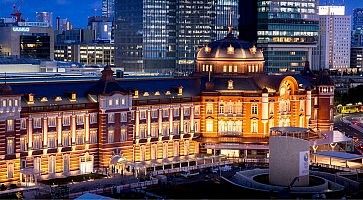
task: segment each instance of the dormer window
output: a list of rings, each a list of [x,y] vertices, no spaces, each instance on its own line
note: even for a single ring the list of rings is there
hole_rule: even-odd
[[[155,91],[155,96],[160,96],[160,92],[158,90],[156,93]]]
[[[209,47],[208,46],[207,44],[205,48],[204,47],[205,53],[210,53],[211,52],[211,48]]]
[[[171,93],[172,92],[168,91],[164,94],[167,95],[171,95]]]
[[[48,102],[47,97],[42,97],[40,101],[43,102],[47,102],[47,100]]]
[[[234,48],[230,43],[230,45],[227,49],[227,54],[234,54]]]
[[[62,101],[62,98],[59,96],[55,98],[55,101]]]
[[[254,54],[252,55],[256,54],[257,50],[256,46],[255,45],[249,49],[251,54]]]
[[[149,96],[149,94],[150,93],[146,92],[142,95],[145,96]]]
[[[234,89],[233,81],[231,80],[229,80],[228,83],[228,89],[230,90]]]

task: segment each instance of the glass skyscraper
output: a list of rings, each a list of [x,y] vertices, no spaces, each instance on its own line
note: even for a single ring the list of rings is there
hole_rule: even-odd
[[[115,5],[115,0],[102,0],[102,16],[105,17],[110,18],[112,20],[114,19],[115,13],[115,9],[114,11]]]
[[[291,71],[298,71],[303,69],[305,65],[305,61],[309,61],[311,64],[312,50],[317,45],[319,26],[319,22],[316,0],[257,0],[258,12],[257,40],[258,46],[264,49],[265,62],[266,70],[270,72]]]
[[[116,22],[116,35],[115,40],[116,48],[116,65],[124,67],[126,71],[133,71],[156,72],[167,73],[176,71],[186,75],[194,70],[194,64],[195,56],[199,48],[214,40],[225,36],[228,24],[231,23],[236,27],[238,23],[238,0],[160,0],[156,1],[148,0],[115,0]],[[233,22],[229,22],[231,18]]]

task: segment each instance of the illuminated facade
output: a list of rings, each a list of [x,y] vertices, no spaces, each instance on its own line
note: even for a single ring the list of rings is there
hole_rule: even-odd
[[[65,81],[22,83],[1,85],[0,94],[0,177],[0,183],[21,182],[33,182],[37,180],[96,172],[130,172],[130,167],[149,167],[156,163],[165,163],[202,154],[222,154],[233,157],[261,154],[266,157],[269,128],[277,126],[288,126],[309,127],[320,130],[330,130],[332,126],[334,86],[329,76],[324,73],[314,77],[309,70],[297,75],[267,75],[263,72],[264,62],[262,51],[251,44],[236,39],[230,29],[228,35],[223,39],[208,44],[199,51],[196,62],[196,71],[192,76],[180,78],[115,79],[109,66],[104,69],[99,81]]]
[[[257,42],[259,47],[263,48],[266,62],[266,71],[272,72],[287,71],[299,71],[303,69],[306,61],[311,63],[313,47],[316,47],[318,39],[319,21],[316,0],[276,0],[274,1],[258,0],[258,20],[257,31],[258,37]]]
[[[94,43],[89,44],[59,44],[55,46],[54,57],[55,60],[59,61],[76,62],[88,65],[106,65],[108,64],[114,66],[115,60],[114,58],[115,54],[114,45],[109,43],[99,43],[101,44]]]
[[[324,69],[337,70],[345,70],[350,67],[351,33],[351,16],[345,15],[345,6],[319,6],[319,16],[320,20],[319,24],[320,28],[319,33],[319,40],[317,48],[314,48],[313,57],[312,69],[317,70],[320,68]]]

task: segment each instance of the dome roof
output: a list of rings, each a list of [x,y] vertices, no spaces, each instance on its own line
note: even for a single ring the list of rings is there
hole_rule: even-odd
[[[250,59],[264,60],[263,54],[261,49],[257,49],[254,45],[248,42],[237,39],[232,33],[228,33],[228,35],[223,39],[212,42],[204,47],[200,49],[197,55],[197,59],[239,59],[239,60]]]

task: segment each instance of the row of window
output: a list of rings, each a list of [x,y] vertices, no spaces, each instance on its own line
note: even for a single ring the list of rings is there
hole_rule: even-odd
[[[220,114],[229,113],[235,113],[239,114],[242,113],[242,104],[232,105],[234,104],[228,103],[227,104],[227,110],[225,110],[225,106],[224,104],[220,104],[219,107],[219,112]],[[207,103],[206,108],[206,114],[213,114],[214,110],[213,107],[213,103],[209,102],[211,103]],[[251,114],[256,115],[258,114],[258,105],[256,104],[252,104],[251,107]]]
[[[44,139],[42,134],[33,134],[32,141],[32,149],[43,149]],[[48,133],[47,138],[47,143],[46,143],[48,148],[56,148],[58,145],[58,138],[56,133]],[[72,142],[71,138],[72,138],[71,132],[63,132],[61,137],[61,141],[59,141],[62,146],[65,147],[71,146]],[[77,145],[81,145],[85,143],[85,135],[84,131],[77,131],[76,133],[75,144]],[[28,142],[28,138],[26,136],[22,136],[21,138],[20,136],[20,151],[27,151],[29,146]],[[94,130],[90,130],[89,139],[89,143],[92,144],[96,144],[98,141],[97,130],[92,129]],[[8,138],[7,141],[7,154],[14,154],[14,138]]]
[[[181,126],[179,122],[174,122],[171,130],[169,123],[163,123],[161,127],[161,131],[159,134],[159,128],[158,124],[155,123],[151,124],[150,131],[150,136],[152,137],[165,136],[169,136],[170,132],[171,132],[175,135],[179,135],[181,131]],[[139,127],[139,137],[142,139],[147,138],[147,125],[145,124],[141,124]],[[183,125],[183,132],[185,133],[189,133],[192,131],[190,122],[189,121],[185,121]],[[199,132],[199,122],[195,120],[193,129],[195,132]]]
[[[57,125],[57,117],[49,117],[45,119],[47,119],[47,123],[48,127],[56,127]],[[62,122],[61,122],[63,126],[70,126],[71,124],[71,117],[73,117],[69,115],[67,116],[63,116],[62,118]],[[42,118],[33,118],[33,128],[42,128]],[[77,115],[75,116],[76,120],[76,124],[79,125],[83,125],[85,122],[85,116],[83,115]],[[89,116],[89,120],[90,124],[94,124],[97,123],[97,113],[91,113]],[[22,118],[20,121],[20,129],[24,130],[25,129],[27,128],[27,122],[25,118]],[[10,119],[8,121],[8,127],[11,128],[7,130],[9,131],[14,129],[13,128],[14,120]]]
[[[10,107],[15,106],[16,108],[19,104],[19,101],[16,99],[3,99],[1,104],[0,105],[2,107]]]
[[[150,150],[150,155],[152,160],[161,158],[161,157],[158,156],[158,149],[156,144],[152,144]],[[180,151],[180,143],[178,142],[174,142],[173,145],[173,151],[172,149],[173,156],[179,156],[181,152]],[[166,158],[168,158],[169,152],[169,147],[168,143],[163,143],[162,152],[162,158]],[[146,157],[146,147],[147,146],[143,145],[141,146],[140,147],[140,161],[144,161],[146,160],[145,155]],[[184,143],[184,150],[183,154],[187,156],[190,152],[190,144],[189,140],[186,140]]]

